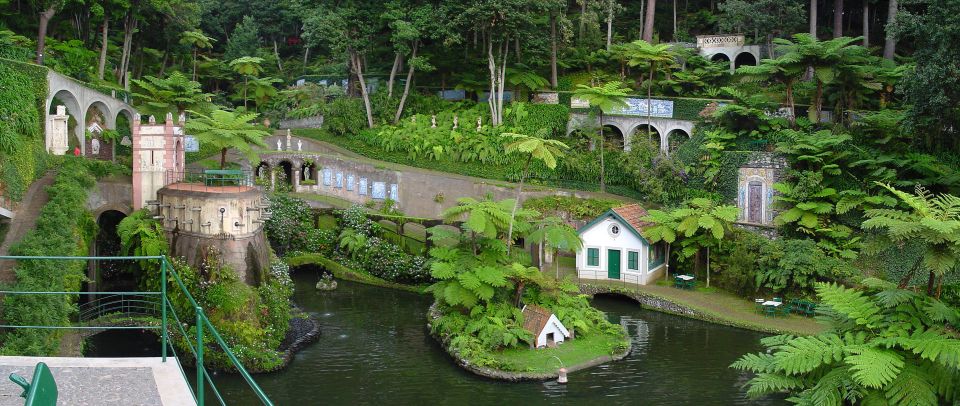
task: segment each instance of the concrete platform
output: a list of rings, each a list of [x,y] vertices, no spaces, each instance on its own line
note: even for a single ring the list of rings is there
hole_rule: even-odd
[[[51,357],[0,357],[0,406],[22,406],[24,399],[19,397],[22,389],[7,378],[12,373],[18,373],[30,381],[35,364],[43,361],[49,366],[57,384],[59,395],[58,404],[67,406],[118,405],[162,405],[167,406],[196,405],[191,389],[183,377],[176,359],[170,356],[164,364],[159,357],[129,358],[73,358]]]

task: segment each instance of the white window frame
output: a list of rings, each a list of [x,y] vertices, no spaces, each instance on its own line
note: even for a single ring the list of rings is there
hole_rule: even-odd
[[[584,268],[589,269],[601,269],[603,265],[603,260],[602,256],[604,250],[602,246],[584,246]],[[589,249],[598,249],[598,258],[597,265],[589,265]]]

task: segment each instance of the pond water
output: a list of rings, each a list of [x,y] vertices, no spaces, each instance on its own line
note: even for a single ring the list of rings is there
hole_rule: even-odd
[[[567,386],[551,382],[506,383],[477,377],[460,369],[426,332],[425,313],[433,298],[411,293],[341,281],[339,290],[319,293],[313,288],[318,276],[310,271],[294,274],[296,303],[320,320],[322,332],[319,340],[297,354],[293,362],[283,372],[255,375],[257,381],[277,405],[440,404],[458,405],[489,404],[566,404],[594,402],[609,404],[692,405],[783,404],[783,400],[769,399],[758,401],[745,399],[741,387],[749,377],[727,367],[743,353],[759,351],[762,334],[641,309],[637,304],[626,299],[603,297],[594,298],[594,305],[606,312],[610,320],[625,325],[633,341],[633,351],[625,360],[573,373]],[[238,376],[217,374],[217,385],[231,405],[259,404]]]

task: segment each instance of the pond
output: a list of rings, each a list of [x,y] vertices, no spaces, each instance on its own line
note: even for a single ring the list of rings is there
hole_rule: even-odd
[[[425,313],[432,297],[341,281],[339,289],[333,292],[318,292],[313,288],[318,276],[308,271],[294,274],[296,303],[321,321],[321,339],[299,353],[289,367],[277,373],[256,375],[256,380],[277,405],[314,404],[346,405],[365,404],[566,404],[599,401],[622,404],[694,404],[698,405],[783,404],[782,400],[753,401],[745,398],[741,387],[749,377],[727,367],[743,353],[759,351],[762,334],[641,309],[635,302],[615,297],[597,297],[593,303],[612,320],[624,324],[633,340],[633,352],[625,360],[570,374],[570,384],[560,385],[555,382],[504,383],[477,377],[460,369],[426,332]],[[231,405],[259,404],[239,377],[220,374],[215,380]]]

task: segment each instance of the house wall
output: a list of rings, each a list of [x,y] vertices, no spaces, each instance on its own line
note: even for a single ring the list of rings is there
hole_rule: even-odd
[[[608,276],[608,250],[617,249],[621,250],[620,261],[620,278],[615,280],[620,280],[628,283],[641,284],[647,284],[651,277],[646,272],[649,261],[648,254],[648,244],[629,230],[629,226],[624,224],[611,216],[595,224],[580,234],[583,241],[583,249],[577,253],[576,264],[580,278],[585,279],[612,280]],[[587,265],[587,248],[600,248],[599,266],[593,267]],[[639,255],[639,262],[637,271],[627,269],[628,259],[628,251],[637,251]],[[620,235],[612,236],[609,232],[610,226],[616,223],[621,229]]]

